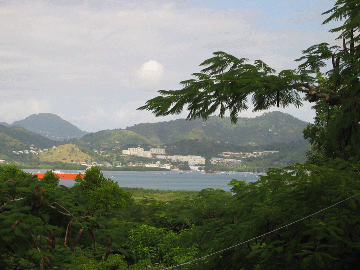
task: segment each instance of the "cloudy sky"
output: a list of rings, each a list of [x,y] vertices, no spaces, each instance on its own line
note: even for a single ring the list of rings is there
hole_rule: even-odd
[[[124,128],[139,123],[165,121],[181,118],[185,118],[186,114],[156,118],[149,112],[135,110],[149,99],[155,97],[160,89],[179,89],[179,82],[191,78],[191,73],[200,71],[199,64],[217,51],[224,51],[239,57],[245,57],[251,60],[261,59],[278,71],[296,67],[295,59],[301,56],[301,51],[320,42],[333,42],[334,34],[329,33],[330,25],[320,25],[326,17],[320,14],[333,6],[335,0],[198,0],[72,0],[0,0],[0,121],[11,123],[36,113],[54,113],[84,130],[92,132],[107,129]],[[314,115],[310,105],[306,104],[302,109],[288,108],[281,110],[305,121],[311,121]],[[239,115],[243,117],[252,117],[256,115],[250,110]]]

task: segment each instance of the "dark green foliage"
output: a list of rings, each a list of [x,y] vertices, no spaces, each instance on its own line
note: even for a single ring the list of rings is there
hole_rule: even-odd
[[[159,200],[167,191],[133,190],[138,198],[147,197],[134,204],[124,190],[118,193],[119,189],[96,168],[89,171],[87,180],[91,181],[86,192],[79,184],[71,189],[61,186],[52,189],[40,188],[44,185],[35,177],[19,170],[15,167],[0,167],[0,178],[2,207],[0,211],[1,249],[1,263],[8,269],[18,268],[25,269],[39,268],[41,262],[46,268],[48,258],[52,266],[64,269],[142,269],[146,267],[168,267],[179,264],[226,249],[221,252],[187,265],[185,269],[312,269],[322,266],[326,269],[353,269],[359,262],[360,219],[358,213],[360,197],[355,197],[317,214],[312,214],[360,192],[360,166],[337,158],[320,165],[301,164],[285,169],[271,169],[259,182],[247,184],[237,180],[231,180],[232,194],[221,190],[205,189],[196,193],[178,191],[172,200],[168,195]],[[255,237],[257,238],[235,248],[227,248]],[[313,215],[296,223],[290,224],[308,215]]]
[[[12,269],[17,266],[23,269],[30,269],[38,266],[45,258],[50,256],[49,253],[53,247],[50,245],[48,248],[43,238],[48,237],[52,238],[51,233],[54,227],[46,222],[50,219],[48,213],[40,210],[45,201],[44,196],[44,192],[36,176],[30,175],[19,170],[15,166],[4,167],[0,166],[0,173],[1,198],[0,219],[1,238],[0,245],[1,252],[0,263],[4,269]]]
[[[106,231],[102,234],[100,228],[104,228],[106,221],[101,219],[101,215],[107,215],[112,208],[117,208],[120,201],[123,208],[131,199],[131,195],[126,192],[113,192],[108,194],[109,207],[98,207],[102,210],[98,213],[89,209],[102,204],[96,204],[96,199],[89,201],[88,197],[79,193],[78,188],[54,187],[49,188],[48,181],[39,181],[36,176],[24,172],[13,166],[0,166],[0,201],[1,205],[0,212],[0,265],[5,269],[34,269],[53,266],[62,269],[75,267],[78,258],[83,255],[85,261],[92,258],[98,263],[102,260],[104,266],[110,253],[111,243],[108,236],[116,238],[116,232]],[[111,202],[112,196],[116,196],[116,203]],[[109,263],[116,261],[120,263],[114,256]],[[123,260],[121,264],[128,265]]]
[[[196,243],[188,247],[185,246],[181,247],[181,234],[177,234],[171,231],[168,231],[162,228],[159,228],[143,225],[138,228],[131,231],[129,237],[132,248],[137,260],[150,260],[153,265],[175,265],[184,263],[193,258],[196,253]]]
[[[206,201],[216,209],[218,214],[210,215],[201,226],[194,227],[187,232],[187,239],[196,238],[200,253],[195,257],[200,257],[224,249],[228,250],[194,263],[191,269],[315,269],[323,267],[325,269],[350,269],[358,264],[360,250],[359,241],[360,233],[358,209],[360,205],[360,195],[330,208],[315,215],[315,213],[359,193],[360,185],[359,165],[355,166],[339,158],[318,166],[307,164],[296,165],[285,170],[279,169],[272,169],[266,176],[262,176],[259,182],[247,184],[236,180],[232,181],[234,198]],[[246,242],[232,249],[228,248],[244,241]],[[218,204],[225,199],[226,207]]]
[[[131,193],[120,188],[117,183],[111,180],[104,177],[99,167],[94,166],[85,171],[85,175],[82,179],[79,174],[75,179],[75,187],[80,189],[82,194],[84,194],[92,204],[92,210],[107,210],[120,209],[126,207],[132,203]]]
[[[111,181],[108,181],[100,187],[92,191],[89,195],[89,199],[93,202],[95,209],[99,210],[101,209],[106,211],[116,209],[120,209],[124,208],[132,203],[132,197],[131,193],[124,190],[118,186],[118,184]]]
[[[76,184],[75,185],[80,187],[82,191],[87,192],[94,190],[97,188],[99,188],[104,185],[107,181],[107,180],[103,175],[99,167],[95,166],[92,166],[92,167],[86,170],[84,178],[78,177],[77,176],[75,180]]]
[[[58,186],[59,182],[59,177],[52,171],[47,171],[44,176],[41,180],[41,183],[43,183],[45,188],[54,188]]]

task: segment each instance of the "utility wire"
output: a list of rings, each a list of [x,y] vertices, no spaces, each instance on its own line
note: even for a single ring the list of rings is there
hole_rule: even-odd
[[[347,198],[330,206],[329,206],[309,215],[290,223],[280,227],[277,229],[268,232],[250,239],[239,243],[230,247],[223,249],[195,259],[178,265],[169,267],[167,268],[163,268],[164,270],[173,269],[187,265],[197,261],[202,260],[206,258],[223,252],[241,245],[264,236],[270,234],[301,221],[317,214],[328,209],[333,207],[346,201],[360,194],[360,192]]]

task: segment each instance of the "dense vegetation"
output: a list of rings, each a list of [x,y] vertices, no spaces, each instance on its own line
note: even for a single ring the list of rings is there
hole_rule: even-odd
[[[360,19],[360,6],[357,1],[339,0],[329,12],[330,16],[326,22],[335,19],[344,19],[344,25],[332,31],[338,31],[343,41],[343,47],[330,47],[326,44],[316,45],[305,51],[298,71],[284,71],[275,76],[266,64],[258,61],[254,65],[244,65],[244,61],[222,53],[204,62],[212,80],[220,80],[220,88],[210,82],[210,89],[199,89],[199,81],[194,80],[185,82],[185,89],[177,91],[160,91],[165,96],[150,100],[144,108],[152,110],[158,115],[177,113],[188,103],[190,112],[189,119],[200,117],[207,118],[219,105],[222,115],[227,107],[236,121],[236,112],[244,108],[242,91],[253,92],[255,104],[259,110],[275,105],[299,104],[300,100],[295,91],[306,91],[308,101],[316,102],[316,121],[303,132],[313,146],[306,162],[290,166],[285,169],[272,168],[256,182],[247,184],[235,179],[230,182],[231,192],[221,190],[205,189],[197,193],[183,192],[173,196],[155,191],[133,190],[136,195],[136,202],[130,191],[121,188],[110,179],[106,179],[97,167],[90,168],[83,179],[78,175],[74,188],[59,186],[55,175],[48,171],[48,176],[41,181],[13,166],[0,166],[0,266],[6,269],[132,269],[257,269],[356,269],[360,263],[360,141],[359,137],[360,99],[360,36],[358,30]],[[319,73],[319,68],[325,65],[325,60],[332,58],[333,67],[326,76]],[[215,105],[208,100],[210,96],[215,97]],[[208,81],[207,74],[196,74]],[[231,57],[224,65],[222,57]]]
[[[219,190],[205,189],[199,192],[188,192],[152,191],[140,189],[120,189],[116,183],[103,177],[101,171],[95,167],[87,171],[85,179],[78,178],[75,187],[58,186],[58,180],[49,171],[49,177],[40,181],[14,167],[0,167],[1,204],[0,221],[0,262],[4,269],[51,269],[55,266],[59,269],[162,269],[213,254],[213,255],[185,265],[181,269],[312,269],[323,267],[327,269],[352,269],[359,264],[360,216],[358,212],[360,204],[359,197],[353,197],[360,191],[360,167],[338,159],[322,165],[301,164],[292,167],[292,172],[274,168],[258,182],[247,184],[241,181],[231,180],[232,193]],[[325,212],[315,213],[330,206]]]

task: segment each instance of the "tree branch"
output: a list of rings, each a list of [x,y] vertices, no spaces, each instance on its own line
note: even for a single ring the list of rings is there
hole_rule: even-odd
[[[53,204],[47,205],[47,206],[55,210],[64,215],[71,216],[73,217],[73,214],[65,208],[58,203],[56,202],[51,203]],[[67,213],[65,213],[58,210],[60,209],[58,209],[52,205],[55,204],[59,206],[64,209]]]

